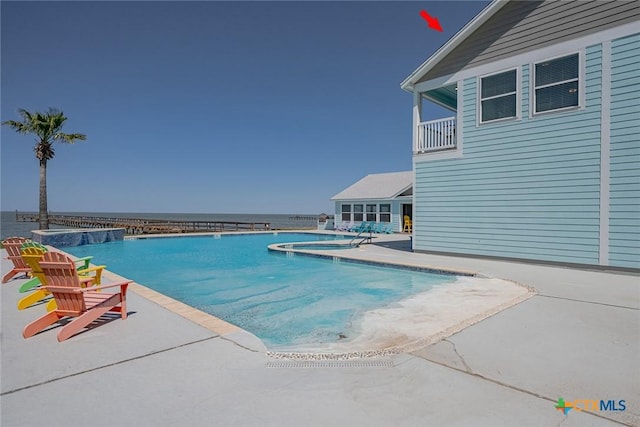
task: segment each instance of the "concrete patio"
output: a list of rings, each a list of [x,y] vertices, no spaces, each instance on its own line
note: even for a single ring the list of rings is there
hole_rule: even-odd
[[[268,357],[262,344],[252,335],[232,327],[223,334],[187,319],[133,291],[128,294],[129,319],[108,321],[58,344],[55,327],[26,340],[21,337],[22,328],[44,312],[43,306],[17,311],[18,288],[24,279],[12,280],[1,288],[1,426],[444,426],[593,426],[640,425],[640,278],[636,275],[601,272],[510,262],[410,253],[406,236],[352,250],[340,250],[340,256],[477,272],[484,275],[512,280],[536,288],[537,295],[426,348],[391,357],[345,361],[290,363]],[[567,416],[553,407],[560,396],[569,401],[581,399],[626,401],[626,411],[570,411]],[[2,272],[8,271],[9,261],[2,259]]]

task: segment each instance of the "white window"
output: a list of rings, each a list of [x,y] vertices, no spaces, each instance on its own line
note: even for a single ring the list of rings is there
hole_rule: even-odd
[[[342,204],[341,207],[341,217],[342,221],[351,221],[351,205],[349,204]]]
[[[366,207],[366,221],[377,221],[377,205],[375,204],[367,204]]]
[[[579,106],[579,54],[575,54],[551,60],[545,61],[535,64],[534,71],[535,76],[534,89],[534,113],[565,109]]]
[[[516,69],[480,78],[480,122],[484,123],[497,120],[517,117],[517,74]]]
[[[354,221],[363,221],[363,205],[361,204],[355,204],[353,205],[354,209]]]
[[[380,222],[391,222],[391,205],[389,204],[380,204],[379,206],[379,210]]]

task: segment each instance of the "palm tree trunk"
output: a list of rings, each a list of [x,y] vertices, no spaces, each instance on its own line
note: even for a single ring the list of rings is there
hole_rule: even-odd
[[[39,230],[45,230],[49,229],[49,221],[48,214],[47,197],[46,176],[46,172],[47,160],[40,160],[40,177],[39,200]]]

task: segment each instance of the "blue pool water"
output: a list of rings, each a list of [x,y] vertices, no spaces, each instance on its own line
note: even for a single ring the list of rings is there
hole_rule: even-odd
[[[106,264],[108,269],[180,301],[232,323],[258,336],[268,348],[274,349],[335,342],[344,337],[351,338],[354,333],[351,326],[365,311],[392,305],[405,297],[429,290],[433,285],[454,282],[456,277],[430,273],[323,259],[298,255],[292,256],[268,251],[267,245],[277,243],[328,240],[331,236],[303,233],[281,233],[277,234],[227,235],[216,238],[209,236],[143,239],[64,248],[76,256],[94,255],[94,264]]]

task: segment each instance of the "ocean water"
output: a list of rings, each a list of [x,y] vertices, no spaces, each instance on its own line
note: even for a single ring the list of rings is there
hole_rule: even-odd
[[[227,221],[271,223],[272,229],[305,229],[317,227],[316,219],[318,215],[306,214],[200,214],[178,213],[124,213],[102,212],[56,212],[56,214],[125,218],[136,218],[159,219],[189,221]],[[0,239],[14,236],[31,237],[31,230],[38,229],[38,224],[29,222],[16,222],[16,211],[2,211],[0,221]],[[51,224],[49,228],[65,228],[65,227]]]

